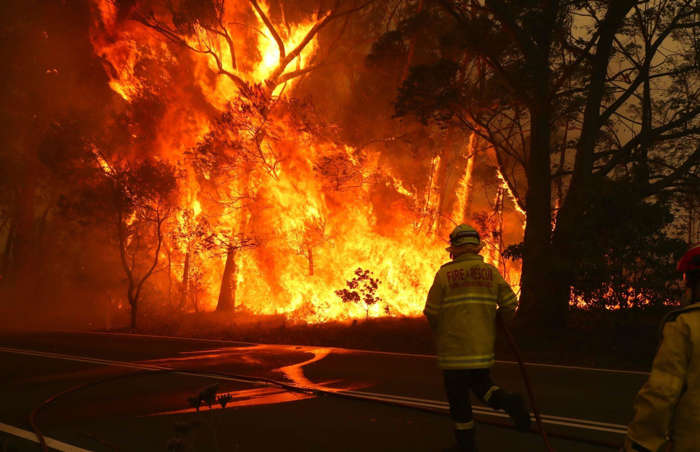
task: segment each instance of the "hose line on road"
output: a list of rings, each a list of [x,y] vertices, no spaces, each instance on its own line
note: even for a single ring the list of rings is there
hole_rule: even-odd
[[[518,346],[507,325],[500,312],[496,313],[497,322],[503,331],[508,343],[516,358],[524,382],[526,387],[530,404],[534,414],[538,430],[545,444],[546,449],[550,452],[556,452],[550,442],[546,431],[543,426],[539,410],[537,406],[533,388],[530,381],[526,366],[523,360]]]
[[[203,374],[199,371],[186,369],[164,368],[154,368],[120,374],[78,384],[56,393],[47,398],[31,411],[28,417],[29,423],[39,442],[42,452],[48,452],[48,449],[45,438],[38,424],[37,419],[40,412],[60,398],[92,387],[122,379],[148,375],[171,374],[190,375],[208,377],[223,377],[253,384],[261,384],[271,386],[276,386],[291,392],[300,392],[308,394],[319,395],[319,392],[313,389],[300,387],[264,377],[255,377],[244,375],[217,373],[211,373]],[[90,438],[104,445],[108,444],[104,441],[95,437]],[[114,450],[118,450],[115,446],[109,446]]]
[[[269,386],[275,386],[288,391],[318,396],[327,396],[352,400],[376,403],[415,410],[443,416],[448,415],[446,410],[435,407],[419,406],[406,402],[396,400],[378,399],[366,396],[329,389],[305,387],[269,378],[246,375],[215,372],[204,372],[195,369],[171,368],[165,368],[161,367],[120,374],[79,384],[54,394],[46,399],[29,414],[29,422],[38,439],[43,452],[48,452],[46,442],[37,422],[38,415],[42,410],[55,402],[61,397],[99,385],[122,379],[146,375],[171,374],[219,379]],[[546,443],[549,451],[555,451],[549,443],[548,436],[581,443],[612,449],[619,450],[620,445],[616,443],[588,438],[583,438],[569,434],[543,431],[541,419],[538,423],[539,428],[530,430],[530,433],[539,434],[548,439]],[[482,418],[477,420],[483,424],[514,430],[517,429],[511,423]],[[532,398],[532,392],[529,378],[525,377],[529,393]],[[518,350],[518,359],[524,369],[524,365],[520,359]],[[535,411],[537,420],[539,412]]]
[[[52,404],[58,399],[66,395],[84,390],[91,387],[117,380],[142,375],[151,375],[157,373],[162,373],[173,372],[170,370],[159,370],[143,370],[116,375],[75,385],[52,395],[46,399],[30,412],[28,419],[29,423],[39,442],[42,452],[48,452],[48,448],[43,434],[38,425],[37,420],[38,415],[43,409]],[[104,444],[104,441],[96,440],[98,441]]]

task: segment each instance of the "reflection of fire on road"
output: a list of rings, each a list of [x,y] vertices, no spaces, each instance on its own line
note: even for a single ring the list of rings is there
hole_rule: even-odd
[[[232,400],[226,404],[226,408],[245,407],[276,404],[313,398],[315,396],[304,393],[287,391],[283,389],[275,387],[262,387],[260,388],[246,389],[227,392],[218,392],[216,397],[226,396],[230,396]],[[159,415],[168,415],[175,414],[192,413],[196,411],[206,411],[210,409],[208,405],[203,405],[197,409],[193,407],[184,409],[159,412],[151,414],[152,416]],[[213,404],[211,409],[222,409],[221,404]]]
[[[303,389],[309,389],[333,392],[356,389],[360,386],[356,384],[347,384],[343,387],[329,386],[337,381],[331,381],[318,383],[314,382],[306,376],[304,370],[308,365],[322,360],[331,354],[331,348],[267,345],[255,345],[247,347],[232,347],[192,352],[183,352],[183,356],[168,359],[147,361],[148,363],[178,367],[183,363],[197,363],[196,367],[206,373],[204,366],[238,362],[239,364],[254,365],[258,368],[265,368],[266,362],[270,363],[278,359],[280,355],[288,356],[292,353],[312,354],[310,358],[302,361],[268,370],[272,373],[281,373],[287,379],[283,383]],[[229,400],[226,404],[225,408],[254,406],[276,404],[314,398],[313,394],[306,392],[296,392],[272,385],[268,386],[217,392],[215,400],[225,397]],[[163,415],[189,413],[223,408],[218,402],[210,406],[205,404],[195,407],[154,413],[151,415]]]
[[[289,380],[302,387],[307,388],[330,390],[332,390],[326,386],[317,384],[308,379],[304,374],[304,367],[312,363],[322,360],[331,353],[331,350],[327,348],[316,348],[312,349],[306,349],[305,352],[309,353],[313,353],[313,357],[305,361],[276,369],[276,371],[284,374]]]

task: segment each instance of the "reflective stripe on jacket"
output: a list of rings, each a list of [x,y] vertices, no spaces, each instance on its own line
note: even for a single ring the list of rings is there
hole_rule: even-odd
[[[662,340],[653,362],[649,378],[637,395],[634,404],[634,417],[628,428],[628,438],[651,451],[660,451],[670,439],[672,452],[700,451],[700,303],[696,303],[671,313],[663,326]]]
[[[495,317],[497,309],[515,310],[517,305],[516,296],[494,266],[483,262],[483,258],[478,254],[468,253],[456,257],[453,261],[442,266],[437,273],[428,294],[424,314],[428,319],[435,337],[439,366],[444,369],[458,369],[487,368],[494,365]]]

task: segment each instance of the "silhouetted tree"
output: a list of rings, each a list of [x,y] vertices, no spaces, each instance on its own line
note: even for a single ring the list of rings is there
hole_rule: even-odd
[[[172,196],[177,186],[175,170],[169,165],[149,158],[139,163],[123,163],[109,164],[99,153],[95,153],[102,172],[94,186],[87,187],[78,203],[71,206],[86,220],[107,225],[111,227],[118,251],[122,268],[127,282],[126,298],[131,309],[131,329],[137,328],[137,318],[144,285],[157,267],[164,238],[163,225],[173,211]]]
[[[441,39],[433,60],[414,67],[403,86],[396,106],[398,114],[415,114],[422,119],[463,127],[481,136],[494,146],[501,172],[520,205],[528,212],[524,241],[520,318],[532,323],[563,324],[576,271],[577,254],[576,239],[581,233],[580,216],[592,209],[596,186],[601,177],[634,185],[637,202],[654,202],[658,195],[682,184],[700,159],[700,98],[697,61],[698,5],[693,0],[640,2],[627,0],[585,2],[569,1],[523,1],[488,0],[484,2],[440,0],[437,6],[421,14],[423,27]],[[551,154],[560,154],[553,164]]]
[[[377,296],[377,290],[381,282],[378,278],[374,278],[372,272],[358,267],[354,273],[354,277],[346,282],[347,287],[334,292],[341,298],[344,303],[363,303],[366,314],[368,320],[370,307],[382,301],[381,297]]]

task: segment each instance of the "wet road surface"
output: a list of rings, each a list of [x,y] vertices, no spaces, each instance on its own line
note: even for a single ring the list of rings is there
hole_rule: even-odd
[[[93,450],[158,451],[181,445],[184,450],[209,451],[438,451],[452,445],[451,426],[443,393],[441,376],[433,356],[300,346],[276,345],[102,333],[38,333],[0,336],[0,450],[40,450],[30,432],[29,414],[38,407],[37,424],[57,450]],[[632,399],[647,376],[642,372],[623,372],[559,366],[533,365],[528,368],[547,429],[560,433],[619,443],[630,415]],[[478,427],[480,451],[544,451],[540,437],[481,423]],[[495,382],[504,388],[524,392],[516,364],[500,361],[493,370]],[[552,442],[559,452],[612,450],[555,438]],[[215,400],[210,410],[204,401],[197,410],[196,396],[214,385]],[[501,417],[475,402],[477,420],[504,421]],[[62,393],[52,404],[42,404],[47,398]]]

